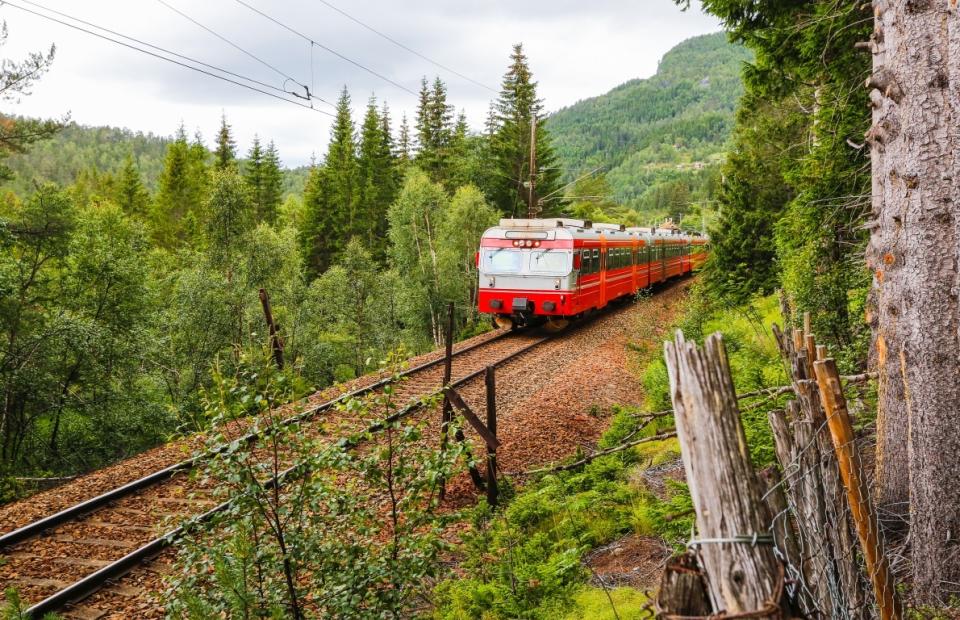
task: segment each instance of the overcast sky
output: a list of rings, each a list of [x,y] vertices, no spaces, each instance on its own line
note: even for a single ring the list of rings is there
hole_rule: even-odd
[[[653,75],[662,54],[687,37],[719,30],[718,22],[695,8],[683,13],[669,0],[328,0],[332,4],[427,57],[491,88],[496,88],[506,68],[512,43],[523,42],[548,110],[554,110],[604,92],[629,79]],[[200,129],[209,144],[225,111],[243,153],[255,134],[276,141],[286,166],[301,165],[325,151],[331,118],[200,74],[31,15],[4,2],[0,12],[11,33],[2,57],[14,59],[55,42],[58,52],[52,69],[19,104],[4,103],[4,112],[43,117],[69,116],[81,124],[118,126],[169,136],[182,121],[191,134]],[[209,33],[156,0],[33,0],[12,2],[40,13],[43,6],[279,88],[296,88],[281,73],[311,87],[315,95],[332,102],[344,84],[348,86],[358,114],[372,93],[389,103],[397,124],[401,113],[414,114],[416,97],[271,22],[236,0],[162,0],[280,71],[275,71]],[[317,42],[414,92],[422,76],[440,75],[448,85],[450,102],[466,111],[472,127],[481,128],[492,93],[386,41],[316,0],[241,0]],[[333,108],[315,101],[316,109],[330,112]]]

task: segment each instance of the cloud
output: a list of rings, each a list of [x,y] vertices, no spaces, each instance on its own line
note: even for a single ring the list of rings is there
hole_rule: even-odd
[[[495,89],[499,85],[513,42],[523,42],[548,109],[558,109],[583,98],[598,95],[627,80],[652,75],[662,54],[687,37],[720,29],[717,21],[696,10],[682,13],[671,0],[457,0],[349,0],[329,0],[356,17],[440,63]],[[302,164],[325,149],[331,119],[316,112],[302,109],[25,14],[6,4],[0,14],[9,23],[11,39],[4,55],[13,58],[54,41],[59,46],[54,68],[35,87],[34,94],[10,112],[40,116],[59,116],[70,109],[75,120],[85,124],[106,124],[169,135],[182,120],[191,129],[199,126],[207,137],[213,135],[222,110],[226,112],[242,145],[247,145],[255,133],[276,141],[287,164]],[[243,0],[358,64],[346,61],[268,21],[234,0],[212,0],[202,3],[168,0],[171,4],[330,101],[347,84],[359,115],[371,92],[388,101],[398,120],[401,113],[413,114],[417,98],[357,66],[362,65],[416,92],[421,77],[439,75],[447,82],[452,104],[467,111],[472,126],[480,127],[493,93],[447,72],[381,38],[315,0]],[[102,0],[90,4],[65,0],[38,0],[41,4],[280,88],[293,88],[295,83],[153,0]]]

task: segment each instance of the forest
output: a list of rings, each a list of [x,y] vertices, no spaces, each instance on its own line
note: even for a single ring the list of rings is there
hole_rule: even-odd
[[[690,39],[665,55],[656,74],[548,115],[522,45],[515,45],[483,131],[472,131],[439,77],[421,81],[417,111],[409,118],[372,96],[355,119],[352,92],[343,87],[326,152],[309,167],[288,171],[269,136],[237,146],[227,114],[208,145],[181,126],[170,139],[28,118],[4,117],[0,123],[3,193],[0,203],[0,416],[0,501],[24,495],[24,478],[76,475],[198,430],[210,449],[228,442],[227,422],[246,414],[273,415],[276,404],[376,370],[396,371],[398,360],[442,346],[446,304],[454,301],[457,339],[490,329],[476,312],[475,240],[496,219],[528,213],[524,181],[534,178],[541,213],[645,225],[669,217],[709,233],[711,255],[683,302],[657,329],[678,328],[693,342],[722,331],[735,398],[758,398],[742,408],[739,451],[752,466],[781,476],[771,416],[785,417],[794,388],[770,330],[775,323],[812,332],[846,379],[875,509],[905,607],[887,618],[952,618],[960,604],[957,404],[960,400],[956,171],[960,23],[955,9],[926,2],[758,2],[705,0],[698,4],[723,25],[724,32]],[[661,350],[640,347],[629,346],[640,369],[644,406],[611,408],[607,431],[563,466],[507,477],[503,509],[480,502],[459,512],[457,545],[444,540],[433,481],[448,479],[469,454],[422,450],[415,425],[383,424],[389,447],[351,458],[278,427],[267,439],[328,476],[297,478],[292,508],[270,494],[245,451],[232,446],[202,474],[240,491],[218,528],[188,531],[164,600],[171,617],[307,617],[298,606],[315,602],[335,617],[427,617],[462,620],[642,617],[648,595],[598,579],[591,561],[626,538],[651,543],[665,556],[689,549],[696,516],[690,486],[663,473],[682,461],[672,417],[676,391]],[[56,60],[52,50],[3,67],[0,96],[16,98]],[[362,480],[389,499],[390,523],[337,482],[338,477]],[[268,297],[282,338],[285,366],[262,361],[271,353],[263,306]],[[365,422],[372,405],[352,402],[346,411]],[[874,617],[874,609],[860,605],[835,617]],[[779,594],[803,579],[782,573]],[[457,574],[444,563],[455,546]],[[396,499],[394,484],[405,488],[407,505]],[[376,407],[395,408],[388,391]],[[753,532],[751,548],[771,542]],[[746,543],[746,532],[721,544]]]
[[[199,132],[192,136],[181,126],[171,141],[117,130],[80,128],[60,120],[5,119],[2,145],[8,184],[0,208],[0,318],[3,334],[0,391],[3,395],[0,475],[7,500],[23,490],[17,480],[24,477],[71,476],[140,452],[173,436],[209,427],[200,398],[216,372],[224,373],[264,345],[266,329],[258,291],[265,290],[282,333],[287,363],[301,384],[316,389],[375,370],[389,352],[401,349],[411,354],[434,348],[442,341],[440,313],[448,301],[457,302],[459,334],[468,335],[489,329],[472,311],[476,284],[474,246],[482,231],[502,216],[526,212],[526,201],[506,178],[527,178],[530,119],[543,124],[542,104],[521,46],[515,48],[483,134],[471,132],[448,98],[444,81],[423,79],[415,118],[394,119],[387,104],[370,97],[361,118],[353,118],[350,92],[341,92],[327,152],[308,170],[285,171],[274,143],[258,138],[246,147],[237,146],[225,115],[209,149]],[[5,73],[6,97],[17,97],[55,58],[36,54]],[[553,160],[548,129],[542,126],[538,136],[539,161],[546,169]],[[555,170],[538,174],[538,187],[544,195],[560,187]]]

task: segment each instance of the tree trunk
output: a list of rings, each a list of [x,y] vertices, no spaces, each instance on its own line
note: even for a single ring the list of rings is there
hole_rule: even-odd
[[[873,348],[879,381],[878,394],[876,473],[876,488],[877,504],[893,525],[899,516],[906,517],[909,510],[908,422],[898,353],[900,346],[897,329],[902,303],[902,259],[902,214],[886,206],[897,204],[890,192],[895,188],[894,164],[903,157],[904,141],[896,139],[900,125],[898,105],[885,89],[873,88],[871,95],[873,110],[873,126],[867,137],[871,145],[872,181],[872,235],[867,251],[867,263],[873,274],[873,289],[871,293],[875,305],[867,319],[873,329]],[[891,25],[892,9],[877,2],[876,7],[876,25],[872,40],[874,75],[887,75],[888,50],[897,48],[900,32]]]
[[[878,335],[885,343],[883,377],[901,369],[905,408],[892,401],[891,384],[886,384],[881,405],[883,485],[902,484],[901,466],[891,458],[903,447],[903,429],[909,429],[908,456],[914,588],[919,602],[938,604],[960,589],[960,499],[955,486],[960,477],[960,428],[955,421],[960,395],[960,357],[957,266],[958,222],[954,196],[958,195],[956,108],[960,74],[960,27],[956,0],[875,0],[877,52],[870,84],[877,107],[870,135],[873,155],[878,155],[880,192],[874,197],[880,226],[872,241],[880,261],[875,267],[881,283]]]

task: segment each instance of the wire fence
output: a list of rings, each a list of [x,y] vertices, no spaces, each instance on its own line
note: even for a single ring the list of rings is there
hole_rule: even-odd
[[[907,530],[904,514],[894,506],[878,512],[871,503],[872,465],[860,456],[873,454],[874,436],[855,430],[855,414],[866,410],[856,402],[856,388],[849,407],[838,370],[824,347],[818,346],[808,328],[785,334],[775,327],[773,331],[790,376],[790,389],[779,393],[792,393],[793,398],[768,414],[779,464],[755,475],[745,450],[739,455],[712,455],[698,451],[697,444],[724,445],[724,437],[744,437],[736,406],[723,409],[725,381],[709,381],[711,372],[729,375],[720,338],[713,345],[721,351],[711,359],[709,339],[703,350],[684,345],[679,335],[673,366],[668,355],[678,428],[695,506],[700,539],[690,542],[687,555],[666,569],[655,609],[660,618],[783,618],[796,616],[850,620],[901,618],[903,613],[896,586],[909,571],[908,542],[897,535]],[[716,511],[733,521],[748,513],[755,523],[770,524],[756,532],[730,531],[728,525],[715,519],[709,536],[704,533]],[[698,406],[711,410],[710,423],[690,425]],[[727,473],[745,465],[750,471],[741,479],[730,483]],[[751,596],[744,577],[760,583],[764,596]],[[689,461],[710,458],[708,469]],[[730,486],[726,491],[704,490],[706,486]],[[742,570],[726,571],[725,564],[743,566]],[[771,548],[777,561],[768,561]]]

